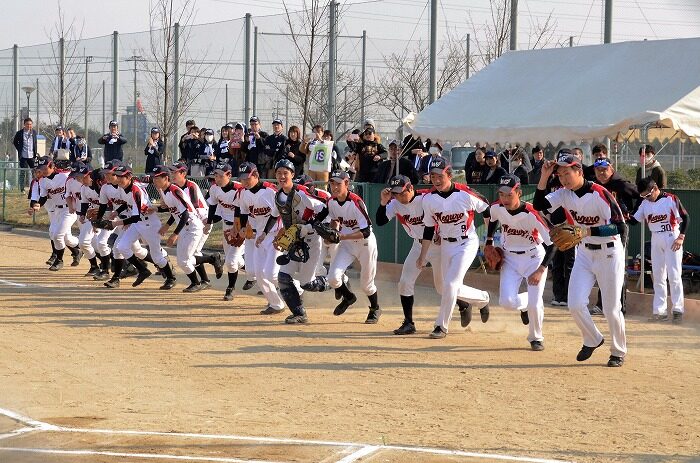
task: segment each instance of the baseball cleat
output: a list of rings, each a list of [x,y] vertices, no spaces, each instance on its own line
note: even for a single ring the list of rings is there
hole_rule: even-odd
[[[136,277],[135,281],[132,283],[132,287],[136,287],[143,283],[146,279],[152,275],[151,271],[147,269],[146,269],[141,273],[139,273]]]
[[[648,319],[648,321],[657,322],[661,322],[668,321],[669,318],[667,313],[663,313],[665,314],[657,314],[651,315],[653,316]]]
[[[530,343],[532,351],[542,351],[544,350],[544,346],[542,342],[543,341],[531,341]]]
[[[200,284],[190,284],[190,285],[182,290],[183,293],[193,293],[202,290],[202,288]]]
[[[406,335],[415,334],[416,330],[414,323],[410,322],[404,321],[402,325],[397,329],[396,329],[392,332],[396,335]]]
[[[215,270],[215,275],[217,279],[221,278],[223,274],[223,261],[221,253],[218,252],[214,254],[214,261],[213,265]]]
[[[529,315],[527,310],[523,311],[520,311],[520,314],[521,320],[524,325],[528,325],[529,323]]]
[[[589,311],[590,315],[603,315],[603,311],[602,308],[596,305],[590,308],[589,307]]]
[[[349,299],[343,298],[339,304],[338,304],[334,310],[333,314],[337,316],[341,315],[353,304],[357,301],[357,298],[353,293]]]
[[[62,260],[56,260],[53,265],[52,264],[49,268],[50,271],[57,271],[63,268],[64,264]]]
[[[672,323],[675,324],[681,324],[682,322],[683,317],[683,313],[674,311],[673,313],[672,311]]]
[[[490,312],[488,304],[487,305],[479,309],[482,323],[486,323],[488,321],[490,314]]]
[[[101,281],[108,280],[110,277],[110,272],[107,270],[99,270],[92,278],[96,281]]]
[[[244,284],[242,288],[242,290],[248,290],[252,288],[255,284],[255,281],[253,280],[247,280]]]
[[[334,291],[335,298],[336,300],[340,300],[342,297],[342,293],[340,290],[340,288],[335,288]]]
[[[100,271],[99,267],[95,266],[91,266],[87,273],[83,276],[96,276]]]
[[[119,277],[122,278],[126,278],[138,275],[138,271],[136,269],[133,265],[129,265],[123,269]]]
[[[278,314],[284,311],[284,309],[282,308],[276,309],[271,306],[267,306],[264,310],[260,311],[260,314],[265,315],[271,315]]]
[[[377,324],[382,313],[381,309],[378,307],[376,308],[370,308],[368,315],[365,321],[365,324]]]
[[[590,358],[594,351],[596,349],[604,344],[604,338],[598,345],[594,347],[590,347],[585,345],[583,345],[580,351],[577,355],[576,360],[579,361],[584,361]]]
[[[164,283],[159,289],[162,290],[169,290],[173,288],[176,284],[176,280],[174,279],[166,279]]]
[[[103,285],[106,287],[111,288],[118,288],[120,285],[120,279],[118,278],[114,278],[114,277],[104,283]]]
[[[461,307],[459,308],[460,316],[460,323],[462,327],[467,327],[470,323],[472,319],[472,308],[470,304],[467,304],[467,306],[463,308]]]
[[[304,324],[308,323],[308,318],[305,314],[301,315],[298,315],[292,314],[285,318],[285,323],[288,324]]]
[[[225,294],[223,298],[224,301],[229,301],[233,300],[234,296],[234,288],[228,287],[227,286]]]
[[[560,306],[564,307],[568,305],[569,304],[565,301],[561,301],[554,299],[551,300],[551,305],[554,306]]]
[[[429,334],[429,338],[434,339],[440,339],[445,338],[447,334],[445,330],[438,326],[436,326],[433,331]]]
[[[610,367],[620,367],[623,365],[624,361],[624,357],[615,356],[611,355],[608,361],[607,366]]]
[[[51,266],[54,264],[57,259],[57,257],[55,253],[54,252],[46,262],[46,265]]]
[[[77,253],[72,256],[72,259],[71,266],[76,267],[74,266],[78,266],[83,256],[83,252],[82,251],[78,251]]]
[[[210,289],[211,285],[210,281],[206,280],[200,282],[200,290]]]

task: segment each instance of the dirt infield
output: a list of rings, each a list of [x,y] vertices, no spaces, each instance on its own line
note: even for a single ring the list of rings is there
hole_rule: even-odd
[[[136,289],[124,281],[121,290],[107,290],[83,275],[88,265],[50,273],[43,264],[51,248],[45,240],[0,232],[0,407],[39,421],[32,424],[0,414],[0,462],[46,462],[187,461],[470,462],[559,460],[585,462],[700,462],[700,331],[693,325],[652,324],[636,319],[627,320],[629,355],[623,369],[606,368],[607,344],[582,364],[574,359],[582,341],[567,311],[548,308],[545,317],[545,352],[531,352],[518,314],[495,307],[487,325],[474,320],[466,333],[455,319],[446,340],[428,340],[437,299],[430,288],[418,288],[416,315],[419,335],[407,337],[389,335],[402,319],[395,283],[381,282],[379,299],[385,313],[378,325],[364,325],[367,303],[364,297],[342,317],[332,316],[333,294],[307,296],[311,325],[285,326],[282,315],[267,317],[257,314],[264,304],[262,297],[239,291],[233,302],[221,302],[223,286],[193,295],[182,295],[184,275],[175,291],[160,292],[155,276]],[[607,324],[599,317],[598,325],[607,335]]]

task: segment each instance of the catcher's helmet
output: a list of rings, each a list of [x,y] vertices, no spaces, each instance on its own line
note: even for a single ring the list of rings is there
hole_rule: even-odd
[[[275,165],[275,171],[280,168],[285,168],[289,170],[293,173],[295,172],[295,169],[293,164],[290,160],[286,159],[280,159]]]

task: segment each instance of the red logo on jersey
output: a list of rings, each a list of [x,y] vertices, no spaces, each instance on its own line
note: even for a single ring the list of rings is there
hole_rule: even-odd
[[[508,226],[508,225],[503,224],[505,225],[502,225],[502,230],[506,235],[527,237],[530,233],[526,230],[513,228]]]
[[[600,216],[587,216],[579,215],[575,210],[569,210],[573,218],[577,223],[585,225],[593,225],[597,224],[600,220]]]
[[[269,214],[271,212],[271,208],[267,206],[259,208],[255,208],[251,205],[249,208],[250,215],[255,216],[265,216]]]
[[[422,215],[418,217],[411,217],[411,216],[407,214],[402,216],[402,221],[410,225],[418,225],[423,223],[424,215]]]
[[[662,214],[656,215],[649,214],[647,219],[649,223],[655,223],[662,222],[667,220],[667,216],[666,214]]]
[[[51,195],[56,195],[61,194],[65,192],[65,187],[60,187],[58,188],[52,189],[48,189],[48,194]]]
[[[220,200],[219,201],[219,205],[223,207],[224,208],[232,210],[236,207],[232,204],[225,203]]]
[[[444,214],[440,212],[435,214],[435,218],[440,222],[444,224],[456,223],[460,221],[465,215],[463,212],[443,215]]]

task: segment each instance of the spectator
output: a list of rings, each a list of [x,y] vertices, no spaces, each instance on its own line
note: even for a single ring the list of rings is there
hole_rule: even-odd
[[[539,181],[541,169],[545,161],[544,158],[544,152],[543,148],[539,145],[532,148],[532,155],[530,161],[532,166],[532,170],[528,174],[529,179],[529,183],[535,184]]]
[[[413,185],[418,184],[418,174],[411,161],[405,156],[399,157],[400,152],[397,140],[392,140],[389,145],[389,158],[383,161],[379,164],[377,173],[374,182],[377,183],[387,184],[392,176],[396,175],[397,158],[398,160],[399,174],[408,177]]]
[[[87,141],[83,135],[76,135],[73,140],[74,140],[74,144],[71,148],[70,159],[71,162],[81,162],[91,168],[92,155],[91,150],[88,146]]]
[[[23,122],[23,129],[16,132],[13,140],[13,144],[16,149],[18,154],[19,166],[22,169],[35,169],[35,161],[38,156],[37,149],[37,132],[33,127],[33,122],[31,118],[25,118]],[[20,184],[21,192],[24,192],[25,186],[27,186],[31,178],[31,173],[21,169],[20,174]]]
[[[70,127],[66,129],[66,136],[68,139],[70,143],[70,148],[69,148],[72,152],[72,147],[75,145],[76,133],[74,129]]]
[[[57,126],[55,129],[55,136],[52,142],[50,151],[50,155],[55,158],[59,151],[60,150],[70,150],[70,142],[66,136],[65,132],[62,126]]]
[[[420,182],[426,184],[430,184],[430,178],[429,173],[430,169],[430,165],[434,157],[441,157],[442,147],[439,143],[432,144],[431,140],[427,138],[426,143],[427,148],[428,146],[428,155],[424,155],[421,160],[420,167],[418,170],[418,174],[420,179]]]
[[[596,144],[592,149],[592,157],[594,160],[603,159],[603,158],[608,159],[608,154],[607,147],[602,144]],[[585,179],[591,181],[596,182],[596,169],[594,165],[590,165],[585,168],[583,172]]]
[[[500,160],[497,154],[493,151],[490,151],[485,154],[485,166],[482,171],[482,184],[499,184],[501,176],[507,175],[507,171],[502,167],[500,165]]]
[[[322,126],[317,124],[318,125],[313,126],[311,135],[304,138],[304,139],[300,146],[300,152],[305,154],[310,161],[315,144],[323,141],[324,130]],[[315,181],[319,181],[328,182],[328,173],[309,170],[309,174],[313,179]]]
[[[104,145],[104,163],[106,163],[116,159],[116,160],[123,161],[123,145],[127,143],[127,140],[119,132],[118,123],[113,119],[109,124],[109,132],[98,139],[98,143]]]
[[[667,187],[667,176],[665,171],[658,161],[656,159],[656,155],[654,147],[650,145],[645,145],[644,149],[645,151],[645,177],[650,177],[656,184],[658,188],[663,189]],[[642,178],[642,168],[639,167],[636,174],[636,183],[640,182]],[[640,148],[639,153],[641,160],[642,150],[643,148]]]
[[[340,165],[341,159],[340,150],[335,142],[332,147],[331,158],[331,166],[329,172],[340,169]],[[324,130],[323,137],[323,141],[329,142],[334,140],[332,132],[329,130]]]
[[[529,181],[528,171],[526,166],[529,162],[529,160],[522,150],[518,149],[511,155],[510,160],[510,166],[513,170],[512,174],[518,177],[520,181],[521,185],[527,185]],[[524,163],[526,159],[528,163]]]
[[[465,176],[467,182],[469,181],[469,177],[467,175],[466,177],[466,173],[471,171],[474,169],[475,163],[476,151],[480,149],[481,147],[481,143],[477,142],[475,146],[475,150],[470,153],[465,161]]]
[[[283,131],[284,126],[281,119],[277,118],[272,121],[273,133],[266,137],[264,143],[264,152],[265,166],[266,170],[260,172],[267,173],[267,178],[274,178],[275,174],[274,169],[274,163],[284,157],[285,144],[287,139]]]
[[[229,144],[234,127],[230,124],[226,124],[220,128],[220,137],[219,141],[215,145],[215,153],[217,161],[221,161],[229,163],[231,166],[230,159],[229,148]]]
[[[257,116],[252,116],[249,121],[249,129],[242,146],[243,151],[246,153],[246,161],[255,164],[261,176],[265,176],[267,172],[265,169],[266,163],[264,151],[265,147],[265,140],[268,136],[267,132],[261,130],[260,122]]]
[[[216,161],[215,135],[213,129],[208,129],[200,130],[199,142],[197,148],[197,154],[192,163],[190,169],[190,175],[194,177],[206,177],[206,167]]]
[[[246,159],[246,154],[243,150],[242,147],[245,140],[245,128],[242,123],[237,123],[233,126],[233,130],[228,147],[229,155],[228,162],[231,166],[232,170],[232,176],[237,177],[238,175],[238,168]]]
[[[186,154],[187,146],[187,142],[192,139],[192,135],[191,128],[196,126],[195,121],[193,120],[187,120],[186,123],[186,132],[180,138],[178,146],[181,161],[187,159],[187,152]]]
[[[304,174],[304,164],[306,160],[306,155],[301,152],[301,132],[298,126],[291,126],[288,130],[284,153],[285,157],[293,163],[295,168],[295,177]]]
[[[573,154],[581,163],[583,169],[589,168],[588,167],[583,161],[584,156],[583,151],[581,148],[575,147],[570,150]]]
[[[375,132],[373,128],[368,128],[362,133],[361,142],[357,143],[355,147],[356,159],[356,169],[357,173],[355,181],[360,182],[373,182],[377,174],[378,166],[383,159],[382,154],[386,153],[386,149],[378,142],[375,136]]]
[[[197,151],[199,143],[200,128],[196,126],[189,126],[189,133],[183,136],[180,144],[181,146],[181,155],[180,162],[184,162],[188,164],[197,157]]]
[[[416,172],[419,170],[422,157],[427,154],[427,150],[420,137],[415,138],[414,134],[408,134],[401,143],[402,150],[401,157],[404,157],[410,160]]]
[[[375,135],[375,140],[378,144],[381,143],[381,136],[377,133],[375,123],[373,119],[371,118],[366,118],[364,122],[362,132],[363,130],[363,132],[369,128],[370,128],[374,131]]]
[[[152,172],[155,167],[163,164],[162,159],[165,149],[163,141],[161,139],[161,135],[160,131],[157,127],[153,127],[150,132],[150,136],[144,149],[144,154],[146,157],[145,171],[147,174]]]
[[[484,171],[486,166],[485,161],[485,148],[479,146],[474,153],[473,162],[469,163],[469,161],[465,162],[465,179],[468,184],[481,184]]]

